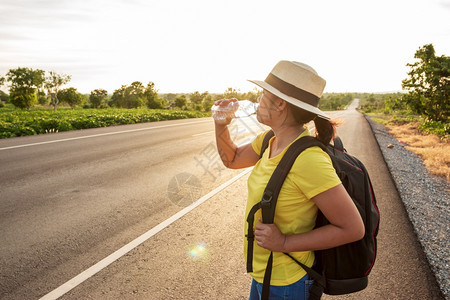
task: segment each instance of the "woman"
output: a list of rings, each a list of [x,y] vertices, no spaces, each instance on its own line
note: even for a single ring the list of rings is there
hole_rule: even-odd
[[[356,208],[336,174],[328,155],[318,147],[313,147],[302,152],[296,160],[280,192],[275,213],[274,224],[262,224],[260,209],[255,216],[255,220],[259,220],[254,228],[255,240],[253,259],[252,285],[249,299],[260,299],[265,269],[271,250],[274,254],[270,292],[270,299],[307,299],[311,283],[305,271],[282,252],[288,252],[298,260],[311,268],[314,262],[314,250],[326,249],[358,240],[364,237],[364,225]],[[335,133],[335,124],[329,121],[327,116],[316,107],[325,86],[325,81],[310,67],[302,63],[287,61],[280,61],[271,72],[265,81],[251,81],[264,89],[258,101],[257,118],[259,122],[268,126],[274,131],[274,137],[269,141],[269,146],[260,159],[261,146],[266,132],[259,134],[252,143],[238,147],[232,142],[227,126],[232,120],[215,121],[216,141],[221,159],[226,167],[235,169],[254,166],[248,181],[248,197],[246,209],[246,217],[253,206],[260,201],[268,180],[287,149],[294,141],[310,134],[304,125],[313,120],[316,126],[317,138],[325,144],[329,144]],[[331,224],[314,230],[317,209],[320,209]],[[216,105],[224,106],[237,99],[225,99],[216,101]],[[244,253],[248,250],[245,242]]]

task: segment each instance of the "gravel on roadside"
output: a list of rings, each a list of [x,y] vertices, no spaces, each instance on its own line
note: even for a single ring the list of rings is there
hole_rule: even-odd
[[[450,300],[450,202],[450,185],[447,180],[429,173],[418,156],[405,148],[406,144],[399,141],[389,133],[383,125],[375,122],[369,116],[365,115],[372,129],[408,215],[420,243],[426,256],[431,269],[445,298]]]

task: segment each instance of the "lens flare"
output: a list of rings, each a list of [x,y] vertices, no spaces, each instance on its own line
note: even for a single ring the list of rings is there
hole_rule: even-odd
[[[200,242],[200,243],[191,248],[188,252],[189,256],[190,256],[195,259],[201,259],[206,257],[207,255],[207,250],[206,245],[204,242]]]

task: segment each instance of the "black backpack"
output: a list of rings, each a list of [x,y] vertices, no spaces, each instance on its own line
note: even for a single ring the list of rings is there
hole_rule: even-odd
[[[248,226],[247,238],[248,242],[247,265],[247,272],[252,272],[253,248],[254,235],[253,231],[254,215],[258,209],[262,209],[263,223],[269,224],[273,223],[277,199],[283,183],[295,160],[302,151],[313,146],[318,146],[328,153],[338,176],[357,207],[365,226],[365,236],[361,240],[326,250],[315,251],[316,262],[313,268],[309,268],[287,253],[285,253],[305,270],[314,283],[310,291],[310,299],[320,299],[323,293],[331,295],[340,295],[360,291],[368,286],[368,276],[375,262],[377,247],[376,238],[378,231],[380,217],[371,183],[366,169],[360,161],[346,152],[339,137],[334,139],[334,145],[326,146],[316,138],[307,135],[295,141],[288,149],[272,175],[263,193],[262,200],[251,209],[247,218]],[[273,253],[271,253],[266,268],[263,287],[262,299],[268,299],[273,259]],[[270,138],[275,134],[271,131],[265,135],[260,156],[261,157],[268,146]],[[323,226],[329,223],[319,210],[315,227]]]

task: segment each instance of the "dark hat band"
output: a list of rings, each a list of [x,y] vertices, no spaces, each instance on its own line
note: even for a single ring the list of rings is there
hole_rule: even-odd
[[[309,104],[317,108],[320,97],[318,97],[289,83],[270,73],[264,81],[281,92],[289,96],[297,99],[301,101]]]

